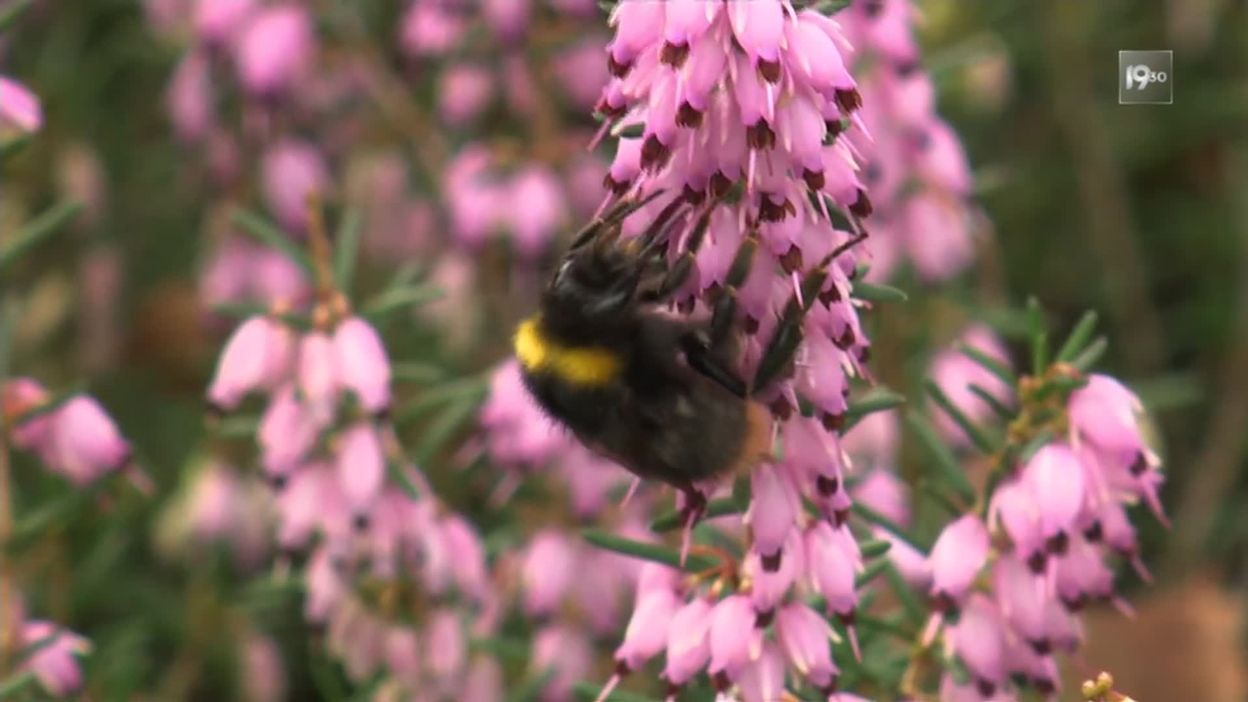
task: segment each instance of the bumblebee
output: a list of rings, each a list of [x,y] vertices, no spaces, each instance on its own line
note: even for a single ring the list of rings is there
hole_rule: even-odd
[[[645,202],[621,204],[587,226],[574,240],[541,294],[538,311],[519,325],[513,341],[525,384],[542,408],[590,449],[612,459],[642,479],[660,480],[684,492],[692,512],[705,505],[705,496],[697,489],[700,482],[746,470],[769,454],[772,434],[770,412],[751,398],[746,385],[732,370],[734,352],[726,319],[731,320],[732,308],[721,309],[709,323],[669,314],[665,306],[691,273],[693,256],[709,225],[710,207],[695,221],[678,196],[639,238],[620,240],[619,223]],[[671,267],[664,264],[673,220],[693,225],[684,251]]]

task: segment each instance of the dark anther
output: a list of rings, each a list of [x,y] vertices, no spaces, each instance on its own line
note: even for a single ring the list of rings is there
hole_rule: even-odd
[[[705,190],[696,190],[687,184],[683,186],[682,195],[686,202],[692,205],[698,205],[705,201],[706,195]]]
[[[676,117],[676,122],[678,126],[690,128],[697,128],[702,124],[703,118],[703,113],[695,108],[687,102],[683,102],[678,109]]]
[[[845,123],[840,119],[830,119],[825,121],[825,125],[827,132],[827,136],[826,138],[829,142],[842,133],[845,129]]]
[[[718,197],[722,197],[726,195],[732,187],[733,181],[717,170],[710,178],[710,187],[712,194]]]
[[[828,412],[821,413],[821,423],[826,431],[833,432],[839,431],[843,427],[845,417],[843,413],[839,414],[835,414]]]
[[[877,183],[883,178],[883,168],[877,163],[873,162],[866,165],[862,171],[862,180],[869,186]]]
[[[1129,468],[1131,475],[1138,477],[1144,473],[1148,467],[1147,462],[1143,453],[1139,453]]]
[[[1031,686],[1042,695],[1049,696],[1055,693],[1056,687],[1054,681],[1047,679],[1042,679],[1038,678],[1031,681]]]
[[[1031,554],[1027,560],[1027,564],[1030,571],[1034,574],[1040,574],[1044,572],[1047,558],[1043,552],[1038,551]]]
[[[775,614],[774,609],[765,612],[761,612],[756,615],[755,627],[759,629],[763,629],[769,626],[773,622]]]
[[[1060,532],[1046,540],[1046,546],[1049,552],[1056,555],[1061,555],[1066,552],[1069,544],[1069,538],[1065,532]]]
[[[801,251],[796,245],[792,245],[787,252],[780,257],[780,262],[785,272],[790,274],[801,269],[802,265],[802,255]]]
[[[839,480],[834,477],[819,475],[816,479],[816,485],[818,493],[823,497],[828,498],[835,494],[839,488]]]
[[[868,363],[871,357],[870,346],[863,346],[859,348],[857,359],[860,363],[864,364]]]
[[[667,686],[667,699],[675,699],[679,694],[683,688],[679,685],[670,682]]]
[[[772,554],[761,556],[760,560],[764,571],[771,573],[777,572],[781,566],[783,555],[783,551],[779,550]]]
[[[873,211],[873,207],[865,191],[858,189],[857,198],[853,204],[849,208],[852,213],[859,217],[867,217],[871,215]]]
[[[750,147],[759,150],[772,148],[775,144],[776,136],[774,132],[765,120],[760,118],[755,124],[747,128],[747,141]]]
[[[269,482],[272,489],[277,492],[283,491],[288,484],[288,476],[284,474],[277,474],[270,477]]]
[[[364,514],[358,514],[354,517],[353,526],[356,531],[362,532],[368,529],[370,520],[368,515]]]
[[[990,698],[995,694],[996,686],[990,681],[982,679],[976,679],[976,687],[980,694],[984,698]]]
[[[615,60],[614,56],[610,55],[608,57],[608,67],[610,72],[613,76],[622,78],[628,74],[632,67],[632,62],[624,63],[620,63]]]
[[[781,66],[779,62],[759,60],[758,65],[758,72],[761,77],[769,83],[775,84],[779,82],[781,78]]]
[[[604,178],[603,183],[604,187],[617,195],[622,195],[627,192],[631,185],[630,181],[616,182],[609,173]]]
[[[665,42],[661,50],[660,58],[662,63],[677,68],[681,66],[689,54],[689,47],[688,43],[676,45],[669,42]]]
[[[846,90],[836,90],[835,99],[842,112],[849,113],[859,109],[862,105],[862,100],[861,96],[856,89],[850,89]]]
[[[1094,543],[1098,542],[1104,537],[1102,523],[1098,520],[1093,523],[1084,533],[1084,536],[1087,541]]]
[[[852,347],[856,340],[856,337],[852,327],[847,325],[843,333],[833,342],[844,351]]]
[[[760,321],[750,316],[746,316],[744,320],[743,327],[747,335],[754,335],[760,330]]]
[[[783,422],[791,418],[793,411],[793,407],[785,397],[781,396],[775,399],[769,404],[769,408],[772,414],[778,419]]]
[[[669,149],[653,134],[646,137],[642,147],[641,158],[641,164],[643,168],[656,170],[662,167],[666,162],[670,154]]]
[[[1051,642],[1046,639],[1041,639],[1037,640],[1030,640],[1028,642],[1032,649],[1037,655],[1044,656],[1049,654],[1052,650]]]
[[[725,671],[721,671],[712,676],[712,686],[716,692],[726,692],[733,686],[733,682],[729,678]]]
[[[885,0],[866,0],[862,3],[864,11],[868,17],[875,18],[883,12],[885,5]]]
[[[823,171],[812,171],[807,169],[803,171],[803,178],[809,189],[817,191],[822,189],[826,183],[826,179]]]
[[[759,210],[759,217],[761,221],[770,222],[781,222],[787,215],[790,205],[789,201],[786,199],[779,203],[774,202],[769,195],[764,194],[760,197]]]
[[[836,285],[830,285],[825,289],[820,291],[818,295],[818,300],[824,304],[829,306],[834,303],[843,300],[840,292]]]

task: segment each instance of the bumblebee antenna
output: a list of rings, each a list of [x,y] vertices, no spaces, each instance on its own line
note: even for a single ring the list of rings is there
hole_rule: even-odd
[[[574,250],[586,244],[598,234],[604,226],[617,224],[664,193],[664,190],[660,189],[638,200],[630,201],[621,201],[605,213],[585,225],[577,234],[568,250]]]

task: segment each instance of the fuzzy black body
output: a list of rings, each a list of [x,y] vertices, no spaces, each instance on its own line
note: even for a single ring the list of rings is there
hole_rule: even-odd
[[[525,384],[546,412],[576,435],[588,448],[616,461],[641,478],[660,480],[683,490],[693,490],[694,483],[753,465],[770,442],[768,413],[745,396],[744,387],[735,387],[729,375],[712,371],[730,367],[726,359],[706,347],[705,326],[669,316],[654,306],[640,302],[649,286],[646,267],[629,246],[611,242],[594,242],[569,253],[545,290],[538,313],[522,326],[516,342]],[[558,362],[590,353],[613,369],[588,379],[571,372],[576,364]]]

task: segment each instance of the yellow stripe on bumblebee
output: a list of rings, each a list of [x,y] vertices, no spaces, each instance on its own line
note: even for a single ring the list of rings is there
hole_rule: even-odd
[[[523,367],[531,373],[549,373],[574,385],[591,386],[603,386],[615,380],[621,370],[622,362],[618,355],[608,349],[600,347],[564,347],[544,336],[539,327],[539,318],[535,316],[520,323],[513,340],[515,354]]]

